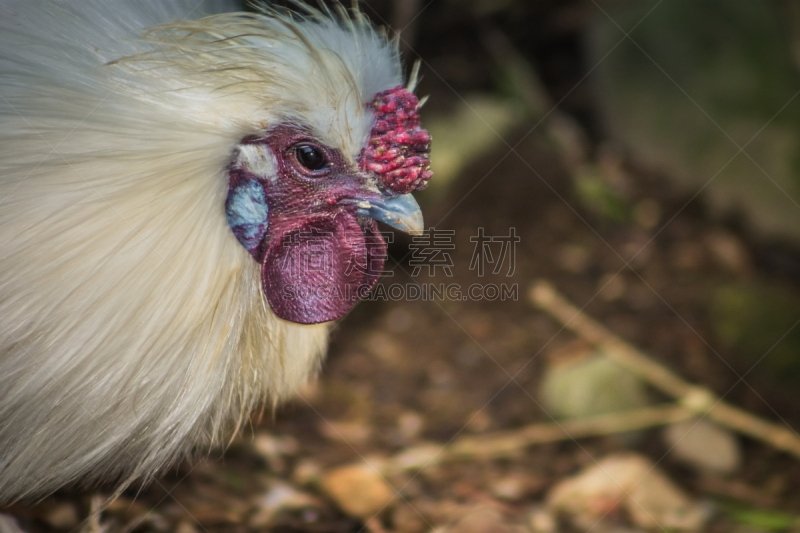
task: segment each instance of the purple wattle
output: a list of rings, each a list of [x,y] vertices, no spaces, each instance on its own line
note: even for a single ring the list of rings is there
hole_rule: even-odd
[[[262,287],[272,309],[278,317],[293,322],[304,324],[315,324],[341,318],[355,306],[377,282],[386,256],[386,246],[374,221],[369,221],[364,228],[351,216],[342,214],[336,217],[322,217],[305,221],[302,225],[287,230],[278,238],[273,239],[263,258],[262,269]]]

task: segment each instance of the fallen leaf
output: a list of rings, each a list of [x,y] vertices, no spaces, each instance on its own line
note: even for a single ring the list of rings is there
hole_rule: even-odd
[[[657,529],[695,531],[701,528],[706,519],[705,511],[692,501],[647,458],[634,454],[618,454],[607,457],[596,464],[587,468],[576,476],[560,482],[551,491],[547,498],[549,509],[571,515],[577,524],[592,524],[606,515],[620,509],[625,509],[634,526]]]
[[[379,514],[391,505],[395,497],[395,492],[383,479],[376,468],[366,464],[356,464],[337,468],[325,474],[322,481],[322,488],[346,514],[368,520]]]

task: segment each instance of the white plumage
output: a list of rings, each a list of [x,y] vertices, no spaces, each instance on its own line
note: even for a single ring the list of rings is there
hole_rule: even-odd
[[[164,1],[37,1],[3,2],[0,13],[0,501],[37,496],[78,480],[103,478],[126,483],[153,475],[183,456],[223,443],[257,404],[287,396],[316,369],[326,345],[327,325],[303,326],[280,320],[272,313],[260,288],[260,267],[234,237],[225,219],[226,167],[239,140],[283,120],[305,125],[354,160],[364,145],[374,119],[364,108],[373,95],[402,82],[397,51],[356,14],[342,20],[314,14],[305,19],[239,13],[198,17],[227,9],[226,2]]]

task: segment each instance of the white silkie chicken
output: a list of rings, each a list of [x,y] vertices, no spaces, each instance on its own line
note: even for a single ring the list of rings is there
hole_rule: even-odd
[[[431,175],[428,163],[430,137],[419,125],[413,78],[404,89],[398,51],[357,12],[225,13],[226,3],[192,0],[82,1],[3,0],[0,4],[0,502],[40,496],[78,481],[112,481],[122,487],[137,479],[147,479],[183,457],[224,443],[257,405],[285,397],[314,372],[326,347],[328,322],[345,315],[378,279],[386,249],[375,219],[409,232],[422,229],[421,213],[409,192],[424,187]]]

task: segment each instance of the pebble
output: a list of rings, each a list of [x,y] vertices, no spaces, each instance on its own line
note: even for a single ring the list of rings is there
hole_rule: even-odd
[[[685,421],[668,426],[663,433],[664,439],[673,457],[702,471],[721,474],[731,474],[740,468],[742,460],[741,451],[735,436],[730,432],[709,421],[702,419]]]

